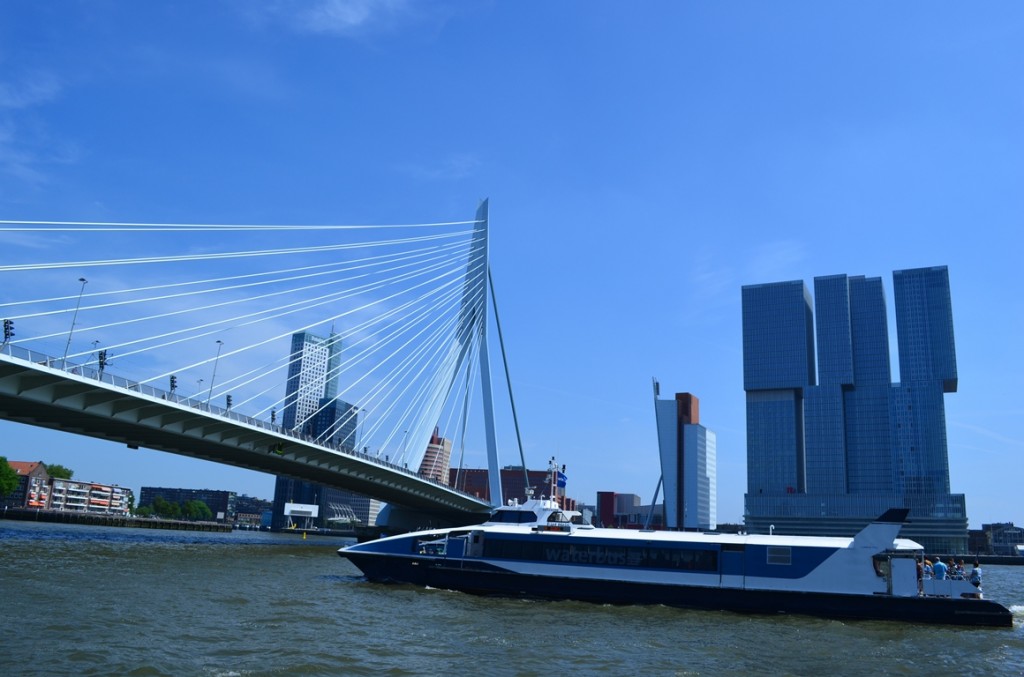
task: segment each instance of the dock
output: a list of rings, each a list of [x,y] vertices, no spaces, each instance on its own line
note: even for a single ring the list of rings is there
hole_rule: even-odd
[[[156,518],[147,518],[83,512],[17,508],[5,508],[0,514],[0,518],[24,521],[77,524],[99,526],[215,532],[232,532],[232,525],[227,523],[199,521],[172,520]]]

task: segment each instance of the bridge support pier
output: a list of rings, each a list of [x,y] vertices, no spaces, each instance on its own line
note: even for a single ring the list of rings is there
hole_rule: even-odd
[[[376,526],[355,527],[357,539],[362,542],[387,536],[423,530],[464,526],[481,523],[487,518],[486,514],[467,517],[461,520],[417,510],[413,510],[387,503],[378,514]]]

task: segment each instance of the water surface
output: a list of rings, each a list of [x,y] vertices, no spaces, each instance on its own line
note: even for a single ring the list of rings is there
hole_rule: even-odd
[[[487,598],[441,590],[367,583],[352,565],[335,554],[343,539],[251,532],[215,534],[0,521],[0,670],[6,675],[430,675],[434,674],[497,675],[880,675],[1023,675],[1024,663],[1024,567],[985,566],[985,595],[1010,607],[1016,615],[1013,629],[971,629],[877,621],[847,622],[795,616],[750,616],[721,612]]]

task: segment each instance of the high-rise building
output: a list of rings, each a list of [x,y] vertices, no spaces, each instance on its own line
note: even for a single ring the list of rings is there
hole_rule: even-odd
[[[356,450],[356,435],[359,411],[357,407],[338,398],[338,376],[340,365],[341,338],[333,334],[325,338],[306,332],[293,334],[281,426],[312,436],[318,443],[351,451]],[[316,526],[320,528],[330,528],[341,523],[360,523],[364,526],[372,526],[381,507],[380,502],[351,492],[279,475],[276,480],[271,523],[273,530],[288,527],[288,518],[284,513],[286,502],[320,506]]]
[[[802,280],[742,287],[744,371],[747,411],[748,485],[745,512],[746,528],[754,534],[772,530],[809,535],[851,535],[891,507],[910,508],[910,520],[901,533],[938,552],[964,552],[967,545],[967,522],[964,495],[950,493],[943,393],[956,392],[957,379],[948,270],[945,266],[893,272],[900,372],[900,382],[892,383],[886,300],[881,278],[839,275],[814,278],[814,302]]]
[[[419,476],[432,479],[440,483],[449,484],[449,467],[452,444],[451,440],[440,436],[439,428],[435,427],[419,469]]]
[[[311,418],[307,430],[321,443],[341,448],[347,451],[351,452],[356,450],[356,435],[358,419],[358,408],[351,404],[339,399],[326,397],[320,400],[320,406]]]
[[[716,470],[716,434],[699,423],[699,399],[688,393],[677,393],[674,400],[656,400],[655,404],[662,472],[665,516],[664,524],[667,529],[688,529],[715,530],[717,521]]]
[[[340,360],[341,339],[333,334],[325,339],[307,332],[293,334],[282,420],[282,426],[287,429],[297,429],[307,433],[312,426],[312,417],[318,412],[324,399],[333,400],[337,395],[337,383]]]

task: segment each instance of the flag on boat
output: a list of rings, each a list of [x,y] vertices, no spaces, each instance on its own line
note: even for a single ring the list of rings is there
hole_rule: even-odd
[[[558,472],[557,477],[556,486],[559,488],[565,488],[566,486],[567,476],[562,472]]]

